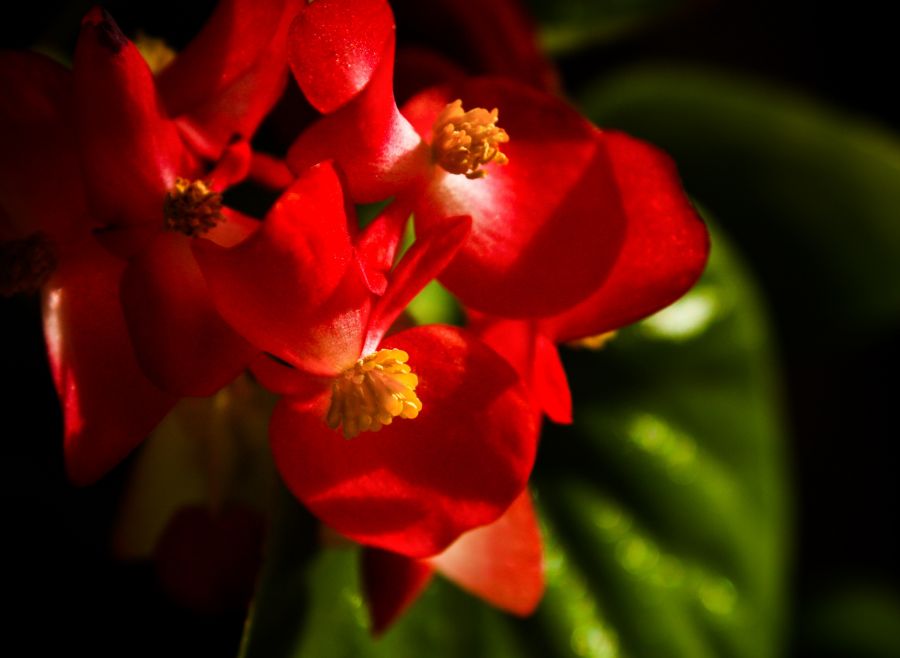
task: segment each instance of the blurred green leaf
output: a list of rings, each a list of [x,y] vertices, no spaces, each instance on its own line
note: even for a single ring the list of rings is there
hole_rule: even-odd
[[[877,330],[900,319],[900,142],[892,135],[862,121],[787,93],[745,80],[688,70],[649,68],[629,71],[591,86],[583,96],[586,111],[599,125],[622,129],[665,148],[676,160],[688,191],[711,209],[738,241],[758,273],[784,327],[791,347],[820,349],[860,331]]]
[[[399,622],[377,641],[369,637],[365,610],[357,582],[357,550],[329,548],[310,553],[312,537],[304,525],[297,503],[288,504],[286,521],[279,526],[245,638],[244,658],[455,657],[483,656],[532,658],[627,656],[638,658],[766,657],[776,655],[784,608],[785,498],[781,459],[782,443],[768,338],[753,287],[718,235],[710,266],[697,288],[675,306],[622,333],[602,352],[566,351],[576,399],[575,427],[547,427],[533,483],[545,533],[548,591],[536,615],[524,620],[507,616],[438,579]]]
[[[629,35],[649,22],[658,19],[684,3],[684,0],[556,0],[552,2],[543,0],[528,0],[528,5],[539,26],[539,34],[542,47],[553,54],[563,54],[600,43],[613,41]]]

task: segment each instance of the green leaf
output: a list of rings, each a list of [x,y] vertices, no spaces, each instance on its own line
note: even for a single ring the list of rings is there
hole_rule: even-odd
[[[622,333],[602,352],[566,351],[576,399],[575,427],[547,427],[533,481],[545,535],[547,592],[535,616],[523,620],[511,617],[437,579],[409,612],[378,641],[370,637],[359,587],[356,549],[326,548],[310,553],[311,533],[290,532],[290,526],[305,528],[297,503],[287,505],[289,523],[280,523],[245,638],[244,658],[432,657],[461,658],[472,656],[547,658],[585,656],[763,658],[776,654],[784,605],[785,497],[781,459],[782,443],[768,338],[753,287],[718,235],[711,262],[699,286],[677,305]]]
[[[720,217],[724,227],[736,237],[760,276],[792,348],[819,350],[861,332],[877,330],[900,321],[900,216],[900,142],[892,135],[865,122],[787,93],[745,80],[691,70],[646,68],[627,72],[589,87],[583,97],[588,114],[601,126],[620,128],[661,146],[674,157],[683,176],[686,189]]]
[[[530,0],[528,4],[532,14],[537,19],[542,48],[554,54],[563,54],[601,43],[611,42],[630,35],[651,21],[657,20],[682,4],[684,0],[558,0],[552,1]]]

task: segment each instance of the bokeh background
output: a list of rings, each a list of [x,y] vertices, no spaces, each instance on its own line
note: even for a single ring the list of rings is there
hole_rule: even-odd
[[[714,251],[708,276],[679,307],[623,333],[603,352],[568,351],[564,355],[577,402],[574,428],[546,428],[534,483],[548,536],[548,597],[533,620],[512,620],[442,583],[433,588],[403,623],[373,649],[361,625],[352,554],[315,551],[313,523],[296,509],[282,510],[281,565],[267,566],[255,633],[248,642],[247,655],[546,656],[900,656],[900,590],[897,458],[894,450],[900,311],[900,154],[895,29],[884,3],[862,2],[827,8],[820,3],[698,0],[529,0],[545,46],[558,66],[563,91],[593,120],[649,140],[674,155],[687,188],[713,226]],[[238,604],[202,612],[172,601],[151,562],[115,560],[110,549],[134,459],[91,488],[74,489],[65,482],[60,449],[60,416],[43,352],[38,301],[20,298],[2,301],[4,568],[6,642],[21,641],[36,655],[63,649],[101,655],[235,655],[245,614]],[[85,2],[32,2],[16,7],[22,17],[2,22],[2,47],[71,46]],[[194,34],[212,3],[118,2],[106,5],[131,36],[140,28],[177,46]],[[398,14],[400,37],[428,45],[428,34]],[[451,311],[437,302],[421,312],[438,316]]]

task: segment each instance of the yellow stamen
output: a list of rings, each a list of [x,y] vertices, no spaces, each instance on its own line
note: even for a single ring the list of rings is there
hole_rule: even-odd
[[[150,36],[139,30],[134,41],[135,45],[150,69],[154,75],[159,73],[169,65],[176,58],[176,53],[163,39]]]
[[[43,233],[37,232],[25,238],[0,242],[0,296],[7,297],[18,294],[31,294],[38,291],[49,278],[57,266],[57,259],[52,244]]]
[[[422,403],[414,392],[419,379],[406,362],[409,357],[405,351],[397,349],[382,349],[359,360],[335,379],[332,388],[332,399],[326,415],[326,423],[332,430],[341,427],[345,438],[354,438],[362,431],[379,431],[383,425],[390,425],[395,417],[410,419],[416,418],[422,408]]]
[[[164,205],[165,226],[169,229],[183,233],[190,237],[204,234],[225,219],[221,211],[222,205],[221,195],[211,190],[205,182],[198,180],[192,181],[182,178],[177,178],[173,187],[167,194]]]
[[[461,100],[456,100],[446,106],[434,124],[432,149],[435,162],[450,173],[463,174],[470,179],[483,178],[487,172],[480,167],[492,162],[501,165],[508,164],[508,158],[500,150],[499,145],[509,141],[509,137],[505,131],[496,125],[498,118],[497,107],[490,111],[483,108],[477,108],[467,111],[463,109]]]
[[[604,348],[616,335],[617,331],[611,331],[580,339],[566,343],[571,347],[588,349],[593,350],[599,350]]]

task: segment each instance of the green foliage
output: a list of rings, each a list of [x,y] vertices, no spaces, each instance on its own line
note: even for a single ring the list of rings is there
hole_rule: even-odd
[[[821,349],[861,332],[895,326],[900,317],[900,234],[900,143],[891,135],[850,116],[828,110],[783,91],[729,77],[683,69],[644,68],[596,83],[583,93],[585,110],[600,126],[617,127],[666,149],[676,160],[689,192],[713,211],[736,238],[757,269],[791,348]]]
[[[556,0],[551,2],[544,0],[529,0],[529,6],[538,23],[541,42],[545,50],[555,54],[561,54],[620,39],[632,33],[651,21],[657,20],[682,4],[684,0]]]
[[[699,286],[676,306],[626,331],[602,352],[567,352],[576,399],[576,422],[572,428],[546,428],[534,483],[546,541],[547,593],[537,613],[529,619],[514,619],[438,580],[400,621],[380,639],[371,639],[357,580],[357,550],[347,548],[314,549],[313,523],[287,498],[245,637],[244,658],[432,657],[442,658],[478,656],[551,658],[556,656],[713,657],[765,658],[776,654],[783,611],[785,508],[781,462],[782,436],[779,424],[767,333],[752,286],[718,235],[711,263]]]

